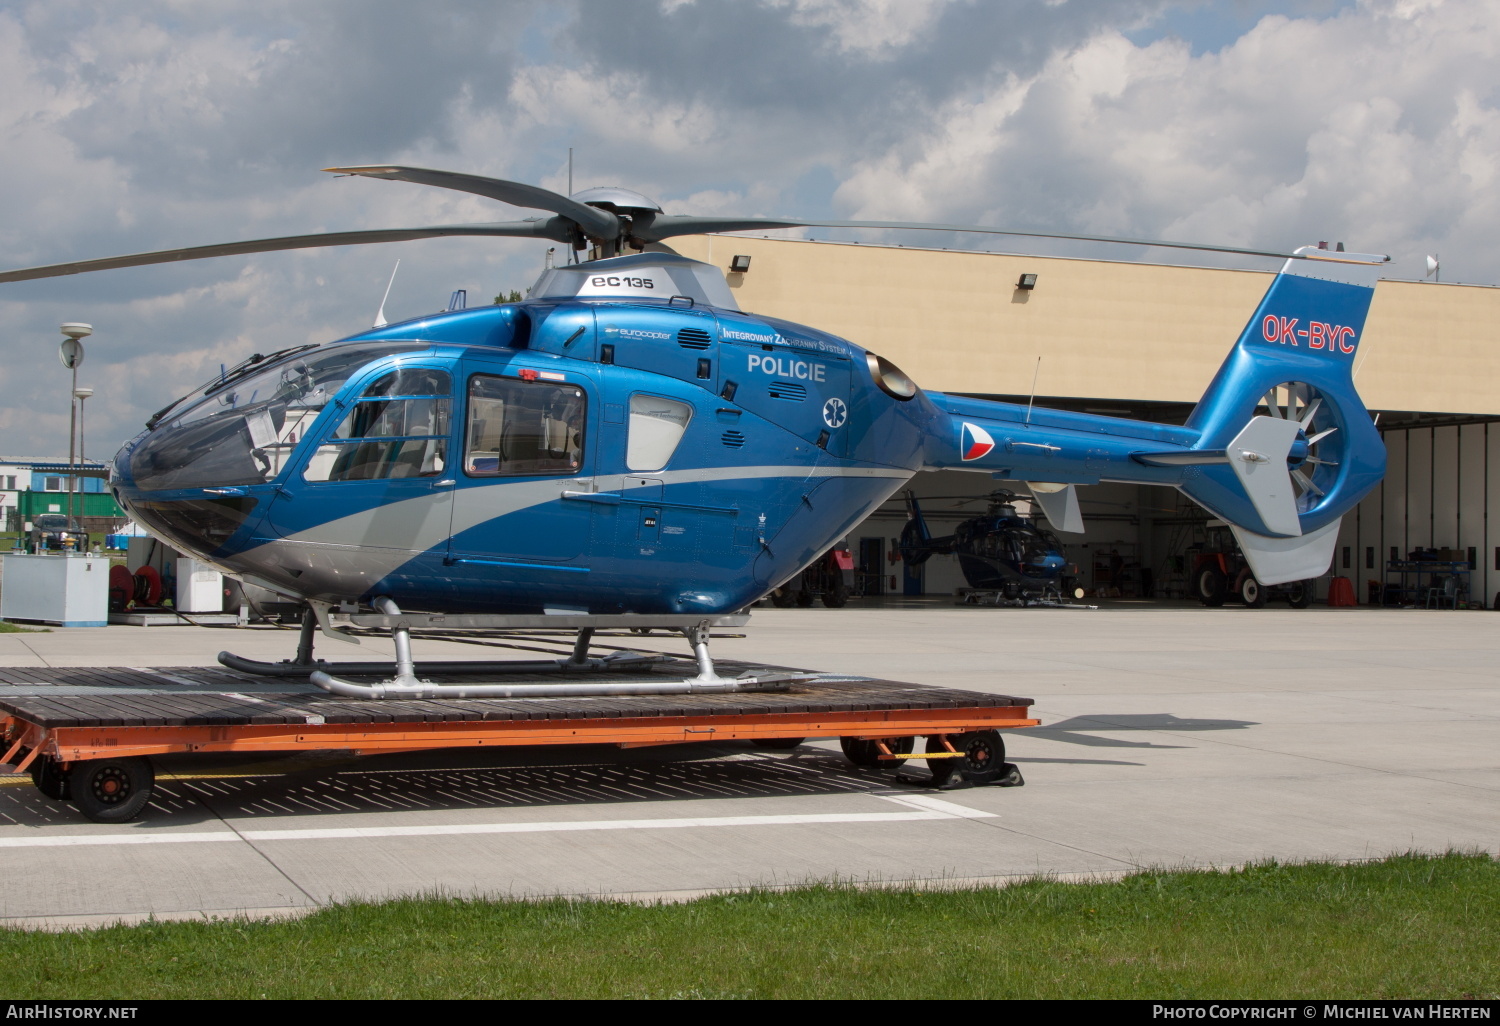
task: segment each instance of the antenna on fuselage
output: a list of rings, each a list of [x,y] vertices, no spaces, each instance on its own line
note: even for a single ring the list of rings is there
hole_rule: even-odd
[[[1031,421],[1032,411],[1035,397],[1040,365],[1042,357],[1038,356],[1035,368],[1034,373],[1030,396],[1028,402],[1027,413],[1025,423],[1029,425]]]
[[[384,310],[384,306],[399,268],[400,261],[399,258],[396,262],[380,304],[372,327],[379,328],[387,326],[388,322],[385,316]]]

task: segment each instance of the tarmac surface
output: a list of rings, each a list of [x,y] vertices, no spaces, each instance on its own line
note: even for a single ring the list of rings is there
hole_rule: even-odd
[[[849,766],[829,739],[779,753],[731,743],[628,750],[598,747],[461,751],[347,760],[330,757],[265,760],[184,757],[158,761],[158,797],[136,823],[101,826],[33,790],[27,778],[0,779],[0,925],[59,928],[155,918],[295,914],[333,901],[415,894],[684,898],[719,889],[828,880],[944,886],[1039,875],[1110,877],[1142,867],[1227,866],[1265,858],[1362,860],[1401,851],[1490,850],[1500,845],[1500,615],[1483,612],[1362,609],[1205,609],[1195,605],[1116,603],[1097,611],[972,608],[928,600],[841,609],[757,609],[744,638],[715,641],[715,656],[1031,697],[1042,727],[1007,733],[1008,759],[1021,767],[1027,786],[935,792]],[[269,661],[290,656],[297,635],[272,629],[114,627],[0,635],[0,666],[210,665],[221,648]],[[495,651],[417,638],[417,660],[495,657]],[[381,642],[354,648],[322,640],[318,655],[334,660],[390,659]],[[644,645],[685,652],[685,644],[657,637]]]

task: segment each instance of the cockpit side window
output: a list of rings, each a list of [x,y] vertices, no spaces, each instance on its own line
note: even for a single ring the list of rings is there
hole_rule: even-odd
[[[138,445],[131,459],[131,472],[139,489],[161,490],[257,484],[276,479],[328,403],[350,377],[371,361],[405,350],[429,349],[429,342],[386,342],[337,345],[297,353],[239,377],[226,371],[226,381],[208,389],[207,395],[158,420],[144,444]]]
[[[471,476],[569,475],[578,473],[582,465],[587,396],[580,387],[477,374],[470,379],[465,459],[465,472]]]
[[[305,480],[326,482],[439,476],[446,470],[451,414],[451,378],[445,370],[418,367],[396,369],[376,379],[355,401],[338,426],[312,456],[304,473]]]

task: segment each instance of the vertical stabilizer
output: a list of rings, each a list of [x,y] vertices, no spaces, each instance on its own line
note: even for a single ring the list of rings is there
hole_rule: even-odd
[[[1178,454],[1185,471],[1180,490],[1232,525],[1257,578],[1267,585],[1316,576],[1327,570],[1339,519],[1383,477],[1385,447],[1354,387],[1352,371],[1379,272],[1389,258],[1304,247],[1285,263],[1186,425],[1200,434],[1191,454]]]

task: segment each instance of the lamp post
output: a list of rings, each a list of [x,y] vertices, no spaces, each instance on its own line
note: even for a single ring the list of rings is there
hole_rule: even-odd
[[[75,526],[75,505],[74,498],[77,488],[77,481],[75,469],[76,457],[76,442],[80,399],[77,381],[77,370],[84,358],[84,348],[80,340],[92,334],[92,325],[79,322],[70,322],[60,325],[60,331],[65,337],[59,348],[59,360],[72,374],[72,387],[70,396],[69,481],[68,512],[70,532]]]
[[[77,419],[78,459],[79,469],[82,470],[86,464],[85,425],[85,400],[94,394],[94,390],[89,387],[78,386],[74,388],[73,394],[77,402]],[[82,509],[79,515],[81,524],[81,517],[86,510],[86,499],[80,499]],[[80,487],[79,491],[86,491]],[[79,480],[75,475],[75,481]]]

